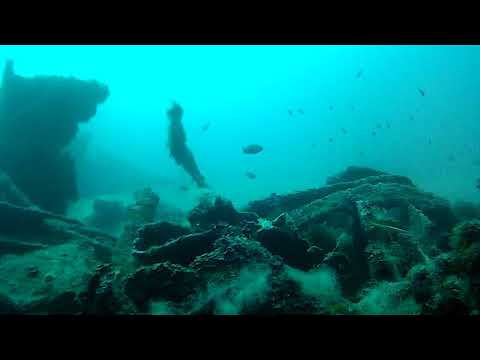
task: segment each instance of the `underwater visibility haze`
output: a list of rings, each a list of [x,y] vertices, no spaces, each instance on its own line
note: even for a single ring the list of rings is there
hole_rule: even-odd
[[[299,46],[186,45],[182,46],[0,46],[0,63],[4,67],[0,95],[0,313],[55,314],[266,314],[477,314],[480,298],[480,103],[480,46]]]

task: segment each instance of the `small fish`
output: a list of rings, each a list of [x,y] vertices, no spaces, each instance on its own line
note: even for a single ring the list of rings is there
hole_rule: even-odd
[[[333,138],[331,136],[329,139],[330,144],[331,143],[333,142]]]
[[[388,122],[386,122],[386,128],[390,129],[391,127],[390,123]]]
[[[289,115],[292,117],[293,115],[293,111],[292,110],[288,110]]]
[[[205,124],[201,127],[202,131],[205,131],[203,132],[207,131],[210,125],[210,123],[207,123]]]
[[[382,128],[382,124],[381,123],[377,123],[376,126],[377,129],[381,129]]]
[[[344,135],[347,134],[347,130],[345,128],[341,128],[341,130]]]
[[[244,174],[250,179],[252,179],[252,180],[256,178],[256,175],[252,172],[248,171]]]
[[[414,116],[412,115],[410,115],[409,118],[412,122],[414,120]]]
[[[302,115],[304,115],[304,111],[301,109],[299,109],[296,111]]]
[[[428,144],[431,145],[432,143],[432,141],[430,137],[428,140]]]
[[[243,153],[248,154],[257,154],[263,151],[263,147],[261,145],[255,144],[251,144],[243,148]]]
[[[426,96],[425,95],[425,91],[422,89],[418,88],[418,90],[422,97]]]
[[[377,134],[375,133],[377,132],[373,131],[371,132],[372,136],[375,136]]]
[[[359,70],[356,75],[357,78],[361,78],[362,74],[363,74],[363,70]]]
[[[333,106],[331,104],[329,107],[330,112],[331,111],[333,110]]]
[[[360,151],[359,154],[359,155],[363,157],[365,155],[364,151]]]
[[[454,155],[452,154],[451,153],[448,157],[448,161],[451,162],[455,162],[456,159]]]
[[[310,146],[313,148],[316,148],[317,145],[314,143]]]
[[[351,105],[350,109],[353,111],[355,111],[355,106],[353,105]]]
[[[179,189],[184,192],[187,192],[189,189],[189,187],[185,185],[181,185]]]

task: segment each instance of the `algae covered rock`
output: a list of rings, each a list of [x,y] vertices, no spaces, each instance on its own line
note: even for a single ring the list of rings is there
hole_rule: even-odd
[[[273,218],[284,212],[292,211],[310,203],[315,200],[320,199],[337,192],[346,190],[357,187],[361,185],[369,184],[373,185],[383,183],[395,184],[413,186],[412,182],[409,178],[402,176],[385,174],[385,175],[370,176],[356,180],[345,182],[340,182],[313,189],[300,191],[283,195],[273,194],[269,197],[265,199],[250,202],[246,208],[246,211],[254,212],[262,217],[269,218]]]
[[[216,274],[215,276],[233,271],[239,271],[240,269],[253,264],[265,264],[273,266],[283,263],[280,257],[276,257],[258,242],[241,236],[222,236],[214,242],[214,250],[196,257],[194,261],[189,266],[202,276],[207,276],[211,278],[212,274]]]
[[[135,304],[140,309],[145,311],[148,301],[160,298],[175,301],[181,301],[193,293],[196,285],[198,286],[196,273],[192,270],[177,264],[172,264],[169,262],[164,262],[149,266],[145,266],[140,268],[126,279],[125,286],[125,293]]]
[[[256,221],[257,217],[256,214],[238,212],[234,207],[231,201],[225,199],[220,197],[215,197],[214,200],[207,195],[201,199],[199,203],[189,214],[188,219],[192,227],[203,229],[207,229],[215,225],[237,225],[243,221]]]
[[[325,250],[323,261],[337,271],[346,293],[354,295],[370,277],[379,281],[396,281],[404,277],[413,265],[425,262],[428,257],[436,254],[436,244],[431,239],[438,239],[450,229],[455,222],[455,218],[447,201],[423,191],[408,183],[371,181],[380,178],[386,179],[386,175],[373,175],[361,179],[337,184],[348,185],[348,188],[334,192],[288,212],[295,225],[296,233],[311,245]],[[323,255],[317,250],[318,255]]]
[[[159,246],[164,244],[169,241],[190,233],[190,230],[182,226],[163,221],[164,222],[146,224],[142,226],[138,229],[134,243],[134,249],[139,251],[143,251],[153,246]]]
[[[480,303],[480,224],[475,218],[459,223],[448,201],[417,188],[409,179],[366,168],[353,167],[329,180],[329,185],[320,188],[259,201],[246,210],[258,209],[268,216],[262,218],[251,212],[238,212],[229,201],[219,197],[206,197],[189,213],[190,228],[165,221],[152,222],[160,198],[149,189],[138,192],[124,231],[125,241],[118,244],[117,239],[74,220],[35,208],[0,202],[0,310],[4,313],[175,314],[472,314]]]
[[[100,264],[96,269],[88,284],[87,292],[83,294],[83,300],[84,312],[88,314],[115,314],[136,313],[135,305],[131,304],[131,300],[123,293],[123,284],[121,274],[119,270],[114,268],[113,264]]]

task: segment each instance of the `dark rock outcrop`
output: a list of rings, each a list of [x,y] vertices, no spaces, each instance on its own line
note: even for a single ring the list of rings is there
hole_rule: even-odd
[[[248,213],[238,212],[234,207],[231,201],[218,197],[213,200],[205,196],[200,202],[189,214],[188,219],[192,227],[203,229],[207,229],[215,225],[222,224],[237,225],[243,221],[256,221],[258,217],[253,213]]]
[[[82,297],[84,309],[84,313],[91,314],[104,314],[111,315],[120,313],[127,314],[135,313],[136,309],[127,296],[123,293],[122,284],[119,271],[114,268],[111,264],[104,264],[97,266],[96,270],[89,282],[87,292]]]
[[[14,73],[13,64],[10,60],[5,67],[0,95],[0,168],[7,173],[18,188],[35,204],[44,209],[58,213],[64,213],[70,201],[74,201],[78,198],[74,162],[69,153],[62,150],[75,138],[79,123],[86,122],[95,115],[97,107],[107,99],[109,92],[106,86],[94,81],[84,81],[69,77],[45,76],[26,78]]]
[[[145,224],[138,229],[134,243],[134,249],[139,251],[143,251],[153,246],[159,246],[179,237],[190,233],[190,230],[182,226],[169,223],[170,222],[161,222],[157,223]]]
[[[197,277],[194,271],[177,264],[172,264],[168,262],[164,262],[149,266],[141,267],[133,274],[126,279],[125,286],[125,293],[135,304],[141,311],[148,311],[148,301],[161,298],[162,299],[174,301],[181,301],[193,293],[196,286],[198,286]]]
[[[202,276],[208,275],[209,279],[213,273],[218,273],[225,274],[226,272],[237,271],[242,268],[254,264],[277,265],[282,264],[281,258],[273,256],[269,251],[262,246],[257,241],[253,241],[244,237],[235,235],[231,236],[223,236],[216,240],[214,246],[214,250],[196,257],[194,261],[189,266]]]
[[[307,242],[297,236],[295,232],[288,231],[275,227],[268,229],[263,229],[257,232],[256,239],[260,244],[273,254],[278,255],[289,265],[302,269],[307,269],[312,266],[310,255],[308,251],[309,246]]]

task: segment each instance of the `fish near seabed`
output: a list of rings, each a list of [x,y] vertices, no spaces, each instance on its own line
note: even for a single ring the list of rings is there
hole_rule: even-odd
[[[423,96],[424,98],[425,94],[425,91],[422,89],[418,88],[418,90],[422,97]]]
[[[244,154],[257,154],[263,151],[263,147],[261,145],[255,144],[251,144],[242,148]]]

